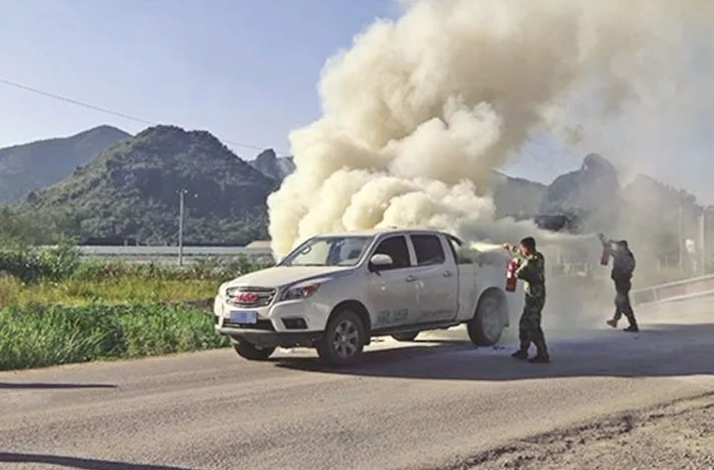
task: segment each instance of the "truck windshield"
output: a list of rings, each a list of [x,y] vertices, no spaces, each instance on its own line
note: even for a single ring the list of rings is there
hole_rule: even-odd
[[[345,237],[315,237],[305,242],[287,256],[280,264],[283,266],[353,266],[358,263],[373,237],[351,236]]]

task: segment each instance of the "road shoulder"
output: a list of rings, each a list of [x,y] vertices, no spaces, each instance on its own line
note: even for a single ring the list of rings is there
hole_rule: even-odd
[[[441,468],[439,470],[484,470],[507,469],[530,470],[573,470],[585,468],[599,470],[640,468],[655,469],[710,470],[714,468],[714,391],[692,398],[682,399],[636,411],[623,412],[566,429],[553,431],[510,443],[506,445],[485,451]]]

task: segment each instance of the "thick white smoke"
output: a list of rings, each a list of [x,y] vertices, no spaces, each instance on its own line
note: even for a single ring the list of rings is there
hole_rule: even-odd
[[[377,21],[355,39],[351,49],[327,60],[319,87],[325,116],[289,135],[297,169],[269,199],[270,233],[276,254],[283,255],[298,242],[317,233],[387,226],[441,228],[473,240],[512,240],[536,229],[531,224],[495,220],[495,206],[488,192],[492,170],[504,164],[509,155],[515,155],[534,130],[548,128],[556,110],[567,106],[579,95],[573,91],[594,82],[610,113],[628,93],[628,79],[612,72],[612,64],[628,58],[649,37],[653,25],[642,21],[642,13],[654,4],[597,2],[500,2],[463,0],[459,1],[426,1],[409,4],[407,12],[397,21]],[[657,8],[666,8],[676,4],[657,3]]]

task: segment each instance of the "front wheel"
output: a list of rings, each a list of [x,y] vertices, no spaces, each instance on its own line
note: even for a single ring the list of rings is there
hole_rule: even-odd
[[[325,331],[323,338],[318,342],[317,347],[318,354],[321,359],[326,362],[335,365],[349,365],[358,361],[361,355],[366,339],[365,327],[361,319],[355,312],[346,309],[338,312],[331,318]]]
[[[467,324],[467,330],[472,343],[478,346],[491,346],[496,344],[499,340],[505,327],[506,309],[506,302],[496,290],[487,292],[480,298],[475,315]]]
[[[275,350],[275,347],[259,348],[252,344],[247,342],[242,341],[235,344],[234,348],[238,355],[246,359],[251,360],[267,360],[270,356]]]

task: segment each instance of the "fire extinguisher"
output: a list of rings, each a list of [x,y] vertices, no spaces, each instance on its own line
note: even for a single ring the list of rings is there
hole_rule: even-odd
[[[607,266],[609,262],[610,254],[607,246],[605,245],[604,244],[600,261],[600,265]]]
[[[610,243],[608,242],[603,234],[599,234],[599,237],[601,242],[603,246],[600,262],[601,265],[606,266],[608,265],[610,256],[609,247],[610,249]]]
[[[509,292],[514,292],[516,288],[517,280],[516,275],[516,271],[519,267],[520,261],[518,258],[514,258],[509,261],[507,265],[506,276],[506,283],[505,290]]]

